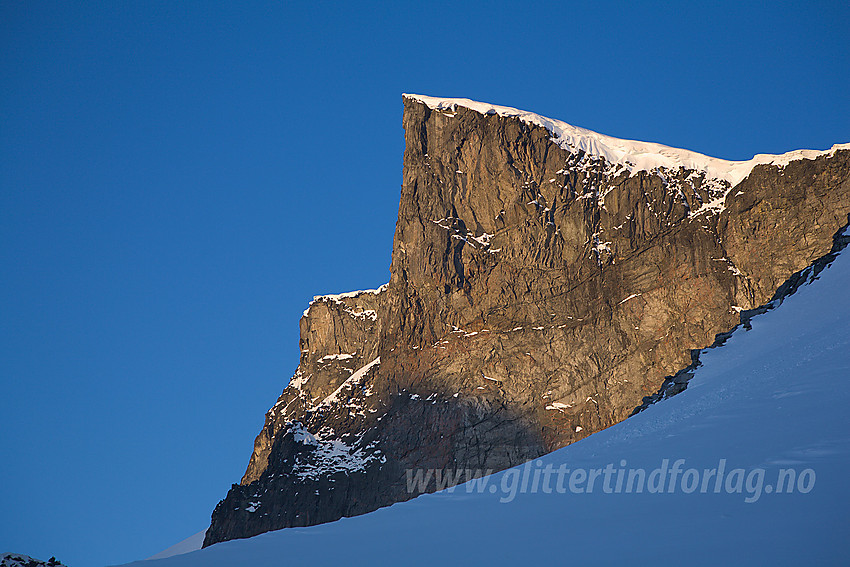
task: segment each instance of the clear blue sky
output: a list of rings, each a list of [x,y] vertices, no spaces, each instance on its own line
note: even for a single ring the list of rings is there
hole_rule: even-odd
[[[391,243],[397,213],[403,143],[401,92],[458,96],[523,108],[612,135],[660,142],[730,159],[850,142],[850,8],[846,2],[779,2],[768,8],[747,2],[617,3],[490,4],[473,7],[452,3],[345,4],[316,2],[221,5],[210,2],[57,3],[4,1],[0,6],[0,457],[0,550],[57,557],[74,567],[98,566],[146,557],[206,527],[214,505],[243,474],[256,432],[298,362],[298,319],[312,295],[378,286],[388,280]]]

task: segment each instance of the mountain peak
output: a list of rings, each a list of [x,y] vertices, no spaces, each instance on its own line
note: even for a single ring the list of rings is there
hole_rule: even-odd
[[[552,141],[562,148],[573,153],[581,151],[588,155],[604,159],[620,173],[627,172],[632,176],[640,171],[665,170],[669,171],[681,169],[703,172],[707,179],[715,179],[727,182],[732,188],[745,178],[756,165],[767,164],[782,166],[799,159],[815,159],[822,155],[832,156],[838,149],[850,149],[850,144],[836,144],[827,150],[800,149],[781,154],[758,154],[746,161],[731,161],[704,155],[690,150],[671,147],[657,143],[622,139],[602,134],[524,110],[461,98],[445,98],[414,94],[402,94],[404,98],[419,102],[436,111],[453,112],[458,107],[467,108],[484,115],[496,115],[504,117],[516,117],[526,123],[546,128],[552,135]]]
[[[294,376],[267,414],[242,481],[215,507],[204,545],[288,527],[308,526],[362,514],[459,482],[457,471],[499,471],[534,459],[614,425],[649,404],[685,390],[700,353],[805,279],[800,271],[833,253],[850,214],[850,151],[802,152],[731,162],[657,144],[620,140],[519,110],[466,100],[405,95],[402,122],[405,132],[401,193],[388,284],[375,290],[316,297],[300,321],[300,360]],[[439,471],[415,489],[408,475],[423,470]]]

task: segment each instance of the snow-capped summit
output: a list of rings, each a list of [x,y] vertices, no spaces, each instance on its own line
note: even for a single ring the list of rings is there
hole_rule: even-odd
[[[464,107],[483,114],[518,118],[524,122],[546,128],[552,135],[552,140],[564,149],[573,152],[582,151],[589,155],[603,158],[611,164],[619,165],[628,172],[649,171],[656,169],[673,170],[681,168],[705,173],[707,178],[725,181],[734,186],[747,176],[756,165],[767,164],[782,166],[799,159],[814,159],[823,155],[831,155],[839,149],[850,149],[850,143],[836,144],[827,150],[815,150],[801,149],[777,155],[759,154],[747,161],[730,161],[701,154],[690,150],[675,148],[656,143],[622,139],[602,134],[555,119],[548,118],[532,112],[461,98],[446,98],[404,93],[405,98],[420,102],[435,110],[452,111],[458,107]]]

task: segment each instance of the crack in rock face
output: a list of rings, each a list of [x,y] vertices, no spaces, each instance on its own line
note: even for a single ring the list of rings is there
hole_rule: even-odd
[[[312,525],[372,511],[437,488],[436,481],[418,491],[408,491],[407,470],[443,470],[503,470],[574,442],[627,418],[638,408],[684,389],[700,350],[710,346],[801,280],[803,272],[830,254],[850,212],[850,145],[730,162],[656,144],[618,140],[519,110],[456,99],[405,96],[403,181],[388,283],[379,289],[316,297],[300,320],[300,363],[294,376],[266,417],[244,477],[215,508],[204,545],[287,527]]]

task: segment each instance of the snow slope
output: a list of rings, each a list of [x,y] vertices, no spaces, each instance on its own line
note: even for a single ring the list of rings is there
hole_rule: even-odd
[[[648,171],[658,168],[672,170],[683,168],[705,172],[707,178],[717,179],[729,182],[732,187],[743,180],[755,166],[761,164],[786,165],[791,161],[799,159],[814,159],[821,155],[832,155],[837,149],[850,149],[850,144],[837,144],[828,150],[797,150],[779,155],[759,154],[746,161],[731,161],[711,157],[688,150],[669,147],[662,144],[621,139],[601,134],[527,111],[459,98],[443,98],[412,94],[403,94],[405,98],[418,101],[433,109],[452,111],[458,106],[468,108],[480,113],[519,118],[524,122],[544,127],[552,133],[552,140],[566,150],[573,152],[581,150],[593,156],[604,157],[609,163],[619,165],[631,172]]]
[[[644,468],[648,472],[683,458],[682,470],[717,468],[723,458],[727,469],[764,470],[764,487],[757,499],[746,486],[741,493],[728,493],[728,475],[715,494],[713,478],[706,491],[649,493],[605,493],[599,480],[593,492],[518,493],[509,503],[504,491],[467,494],[467,484],[364,515],[310,528],[281,530],[158,561],[144,562],[145,567],[337,565],[533,564],[537,562],[592,564],[716,565],[723,564],[819,565],[844,563],[850,550],[850,492],[846,472],[850,466],[850,293],[850,254],[844,253],[813,284],[802,288],[779,308],[753,319],[751,331],[738,330],[724,347],[707,351],[687,390],[619,424],[529,464],[488,477],[489,486],[499,487],[528,468],[602,469],[608,465]],[[769,493],[781,468],[812,471],[805,492]]]
[[[182,554],[201,549],[207,530],[205,529],[197,533],[158,553],[147,559],[162,559]]]

